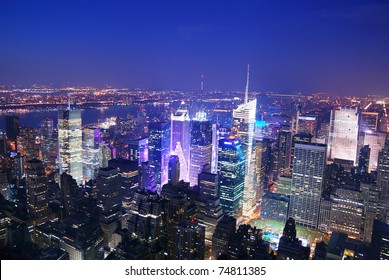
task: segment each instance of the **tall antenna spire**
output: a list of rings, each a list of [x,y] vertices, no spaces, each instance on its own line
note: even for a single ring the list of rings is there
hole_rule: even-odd
[[[249,66],[250,66],[248,63],[247,68],[247,78],[245,92],[245,98],[244,102],[245,104],[248,103],[248,97],[249,81]]]
[[[68,108],[69,112],[71,108],[71,94],[72,93],[68,92]]]
[[[203,93],[204,87],[204,76],[202,73],[201,78],[201,93]]]

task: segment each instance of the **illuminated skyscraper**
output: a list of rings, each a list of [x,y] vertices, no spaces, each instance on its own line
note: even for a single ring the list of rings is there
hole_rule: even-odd
[[[363,144],[369,146],[370,150],[369,164],[369,168],[368,170],[369,172],[378,170],[377,169],[379,152],[384,148],[387,135],[385,132],[374,132],[368,131],[364,133],[363,139]]]
[[[40,148],[42,156],[42,162],[43,160],[45,166],[50,167],[48,168],[53,169],[55,165],[55,161],[53,161],[52,152],[54,133],[54,124],[53,119],[49,118],[46,118],[41,122],[40,127]]]
[[[191,121],[191,130],[190,153],[190,172],[189,181],[191,187],[197,185],[198,181],[198,174],[200,174],[202,170],[204,165],[211,164],[212,152],[212,125],[210,121],[206,120],[205,114],[197,113],[196,118]]]
[[[217,161],[218,145],[219,135],[217,127],[217,124],[212,124],[212,149],[211,168],[211,172],[213,173],[217,173]]]
[[[65,172],[70,175],[76,180],[78,184],[82,183],[83,174],[82,163],[82,141],[81,118],[81,110],[68,110],[62,110],[58,111],[58,140],[59,150],[58,154],[59,160],[59,168],[60,174]]]
[[[267,184],[269,180],[269,173],[268,175],[269,169],[268,158],[269,154],[267,148],[266,141],[262,141],[258,140],[260,141],[256,141],[254,149],[256,154],[255,161],[255,172],[256,176],[255,180],[256,192],[256,199],[259,203],[261,201],[262,197],[267,186]]]
[[[298,119],[298,133],[300,133],[311,134],[313,138],[315,138],[317,133],[318,119],[318,118],[319,117],[311,115],[313,116],[307,115],[309,116],[299,116]]]
[[[377,131],[379,115],[377,112],[362,112],[361,117],[361,132],[370,132]]]
[[[278,165],[279,175],[289,175],[290,173],[291,160],[292,146],[292,133],[293,133],[290,129],[286,128],[282,128],[279,133],[278,144]]]
[[[149,126],[149,146],[148,144],[149,153],[148,151],[150,168],[154,175],[154,179],[157,187],[157,192],[160,193],[162,189],[162,186],[168,182],[168,164],[170,153],[170,123],[150,123]]]
[[[256,99],[249,101],[248,100],[249,72],[249,66],[248,69],[244,103],[238,106],[238,108],[233,110],[233,126],[231,130],[232,134],[238,137],[242,146],[242,149],[246,158],[244,187],[243,210],[243,215],[248,216],[250,215],[256,204],[256,196],[254,186],[254,168],[255,154],[253,153],[254,129],[256,114]]]
[[[378,162],[377,175],[377,185],[379,192],[379,201],[381,204],[383,209],[380,212],[378,217],[382,222],[389,223],[389,141],[387,141],[384,148],[379,154]]]
[[[331,162],[336,158],[344,160],[348,160],[352,161],[356,166],[357,162],[358,136],[359,119],[359,115],[358,108],[336,108],[331,111],[330,126],[329,138],[328,143],[328,158]]]
[[[154,176],[155,176],[152,171],[150,166],[149,162],[143,162],[139,168],[139,188],[144,191],[149,190],[147,191],[156,192],[156,188]]]
[[[83,140],[82,144],[83,154],[83,178],[86,182],[97,177],[97,172],[99,168],[100,164],[99,159],[99,147],[101,140],[101,136],[99,127],[85,127],[83,130]]]
[[[108,162],[113,158],[116,158],[112,156],[114,152],[114,148],[109,145],[103,141],[102,141],[99,146],[99,166],[100,168],[104,168],[108,166]]]
[[[313,228],[317,228],[320,204],[320,200],[322,191],[323,179],[326,157],[326,145],[321,144],[295,143],[292,176],[292,185],[289,209],[289,217],[291,217],[295,220],[297,224],[307,227]]]
[[[239,140],[231,138],[219,140],[218,164],[219,182],[219,189],[220,203],[225,211],[231,216],[239,215],[242,208],[242,204],[245,178],[245,168],[246,158]]]
[[[128,150],[129,155],[129,159],[132,161],[138,161],[138,165],[140,166],[142,162],[144,162],[148,161],[148,139],[149,138],[145,137],[140,139],[132,140],[128,143],[128,147],[129,151]]]
[[[182,102],[180,106],[176,112],[171,114],[171,143],[170,150],[172,154],[178,155],[180,162],[180,180],[184,180],[185,182],[189,182],[190,150],[190,123],[189,112],[184,102]]]

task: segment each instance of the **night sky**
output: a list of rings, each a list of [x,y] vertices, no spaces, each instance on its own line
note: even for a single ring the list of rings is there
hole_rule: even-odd
[[[297,0],[279,1],[275,0],[261,1],[241,0],[237,1],[187,0],[176,1],[124,0],[91,1],[77,0],[34,1],[0,0],[0,84],[18,84],[22,85],[41,84],[90,86],[104,86],[108,84],[116,87],[192,90],[199,89],[201,73],[205,75],[205,90],[244,90],[246,65],[250,63],[251,75],[251,90],[260,90],[282,92],[301,92],[307,94],[318,92],[361,95],[374,94],[389,95],[389,1],[301,1]]]

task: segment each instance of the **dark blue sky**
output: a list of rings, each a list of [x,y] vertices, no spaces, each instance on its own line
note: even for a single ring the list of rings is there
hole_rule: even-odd
[[[316,92],[363,95],[370,93],[389,95],[389,1],[302,1],[296,0],[279,1],[275,0],[261,1],[241,0],[237,1],[187,0],[175,1],[127,0],[93,1],[75,0],[35,1],[0,0],[0,84],[22,84],[89,85],[102,86],[106,85],[163,89],[198,89],[200,85],[200,75],[205,74],[205,89],[244,90],[246,65],[251,64],[251,90],[263,90],[311,93]]]

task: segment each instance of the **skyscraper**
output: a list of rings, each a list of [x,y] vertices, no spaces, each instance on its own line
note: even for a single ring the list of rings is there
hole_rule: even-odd
[[[336,108],[331,111],[330,124],[330,128],[328,144],[328,159],[332,162],[335,158],[339,159],[352,161],[356,166],[357,162],[358,136],[359,119],[359,115],[358,108]]]
[[[37,159],[33,159],[28,161],[26,171],[27,195],[27,209],[30,214],[39,219],[47,217],[49,213],[49,207],[48,190],[47,179],[45,175],[44,170],[43,162]]]
[[[219,135],[217,127],[217,124],[212,124],[212,149],[211,168],[211,172],[213,173],[217,173],[217,161],[218,145]]]
[[[160,193],[162,189],[162,186],[168,182],[168,164],[170,153],[170,123],[162,123],[158,122],[149,124],[149,139],[148,152],[150,168],[153,173],[158,193]]]
[[[223,210],[221,206],[219,197],[218,192],[218,181],[219,183],[218,175],[210,173],[203,171],[198,176],[198,182],[200,194],[199,198],[196,202],[197,206],[197,214],[196,216],[199,221],[199,223],[205,226],[205,237],[208,241],[212,242],[212,236],[217,225],[220,220],[223,216]]]
[[[370,132],[377,131],[379,115],[377,112],[362,112],[361,117],[361,131],[364,132]]]
[[[267,185],[269,178],[268,174],[269,170],[268,161],[268,154],[266,142],[259,140],[257,141],[256,141],[254,149],[256,154],[255,159],[255,172],[256,176],[255,180],[256,192],[256,199],[259,203],[261,200]]]
[[[151,244],[155,242],[159,239],[161,235],[162,225],[162,212],[163,214],[162,205],[162,201],[158,194],[150,192],[146,190],[137,190],[130,205],[128,221],[128,228],[130,233],[134,236],[143,241]]]
[[[249,101],[248,100],[249,72],[249,67],[248,65],[246,86],[244,103],[240,105],[235,109],[233,111],[233,126],[231,130],[231,134],[239,138],[246,158],[244,186],[243,211],[243,215],[249,216],[256,204],[256,198],[254,186],[254,166],[255,154],[253,153],[254,129],[256,114],[256,99]]]
[[[17,116],[7,115],[6,118],[6,126],[7,146],[7,150],[10,151],[17,151],[17,145],[16,140],[17,142],[17,137],[19,134],[19,117]]]
[[[148,161],[148,137],[132,140],[128,143],[128,147],[129,159],[132,161],[138,161],[138,165],[140,166],[142,162],[144,162]]]
[[[189,181],[190,151],[190,121],[189,112],[184,102],[182,102],[177,111],[171,115],[171,141],[170,150],[172,154],[178,155],[180,162],[180,180]]]
[[[307,227],[313,228],[317,228],[320,204],[320,200],[322,191],[323,179],[326,157],[326,145],[321,144],[295,143],[292,176],[292,185],[289,209],[289,217],[291,217],[295,220],[297,224]]]
[[[242,204],[245,178],[245,168],[246,158],[239,140],[232,138],[219,140],[218,164],[219,182],[219,189],[220,203],[225,211],[232,216],[239,215],[242,208]]]
[[[179,181],[180,173],[180,164],[179,159],[177,155],[171,155],[169,159],[168,174],[168,182],[174,185],[177,185]]]
[[[286,222],[284,227],[283,236],[280,238],[279,245],[277,252],[277,260],[308,260],[310,253],[310,248],[302,246],[302,242],[296,237],[296,224],[293,218],[290,217]]]
[[[76,180],[78,184],[82,183],[83,174],[82,163],[82,141],[81,118],[81,110],[68,110],[62,110],[58,111],[58,141],[59,149],[58,153],[59,161],[59,168],[60,174],[65,172],[72,176]]]
[[[229,242],[232,237],[235,233],[237,220],[233,217],[231,216],[225,215],[219,222],[216,227],[214,233],[212,237],[212,254],[215,259],[216,259],[221,255],[227,255],[229,250]]]
[[[63,217],[67,217],[76,212],[76,205],[77,201],[81,199],[82,195],[77,183],[72,177],[72,176],[65,173],[60,174],[61,197],[62,199],[61,203],[63,208]]]
[[[282,175],[286,175],[290,174],[291,159],[292,147],[292,132],[290,129],[286,128],[282,128],[279,133],[278,144],[278,162],[279,174]]]
[[[96,127],[90,126],[83,129],[83,139],[82,143],[83,157],[83,178],[86,182],[92,179],[96,179],[98,170],[100,165],[99,158],[99,147],[101,140],[100,128]]]
[[[379,260],[389,260],[389,224],[381,222],[375,219],[373,227],[372,240],[370,248],[370,259]]]
[[[107,249],[113,233],[118,226],[121,214],[122,194],[120,180],[117,168],[108,167],[106,168],[99,168],[98,175],[96,180],[97,200],[98,205],[101,209],[100,220],[100,225],[104,233],[104,247]]]
[[[379,201],[383,208],[380,212],[378,217],[382,222],[389,223],[389,141],[386,141],[384,148],[380,151],[378,160],[377,177],[377,185],[379,192]]]
[[[176,242],[177,246],[176,251],[176,259],[181,260],[204,260],[205,246],[205,228],[201,225],[198,222],[194,217],[190,219],[186,220],[179,224],[176,235]]]
[[[314,115],[309,115],[305,116],[299,116],[298,119],[298,133],[300,133],[311,134],[313,138],[315,138],[317,133],[318,121],[318,117]]]
[[[52,169],[53,169],[54,165],[55,165],[55,161],[53,162],[51,154],[52,154],[52,150],[54,134],[54,124],[53,119],[49,118],[46,118],[41,122],[40,127],[40,144],[41,142],[40,148],[42,155],[42,159],[45,165]]]
[[[139,168],[139,188],[142,190],[147,190],[152,192],[156,192],[155,178],[151,168],[149,162],[142,162],[141,166]]]
[[[190,153],[190,165],[189,172],[190,170],[189,181],[191,187],[197,185],[198,181],[198,175],[202,170],[204,165],[211,164],[212,152],[212,125],[210,121],[206,120],[206,115],[196,114],[196,118],[191,121]]]
[[[369,172],[376,171],[377,169],[379,152],[384,148],[386,139],[387,137],[387,133],[383,132],[374,132],[368,131],[364,133],[363,138],[363,145],[368,145],[370,149],[369,163],[368,170]]]

